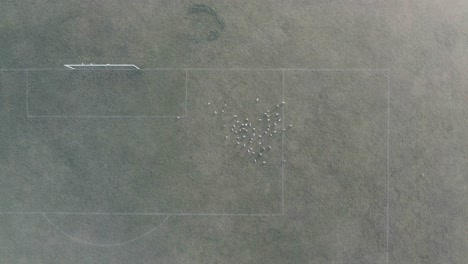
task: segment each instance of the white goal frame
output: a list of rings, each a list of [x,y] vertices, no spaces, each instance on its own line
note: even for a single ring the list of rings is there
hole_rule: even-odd
[[[64,66],[72,70],[74,70],[81,67],[83,68],[86,67],[129,67],[134,68],[138,70],[140,70],[140,68],[134,64],[92,64],[94,63],[87,64],[81,63],[83,64],[64,64]]]

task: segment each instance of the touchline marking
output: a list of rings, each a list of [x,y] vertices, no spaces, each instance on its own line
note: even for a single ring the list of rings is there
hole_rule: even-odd
[[[386,198],[387,202],[386,203],[386,258],[387,264],[389,263],[389,196],[390,198],[389,189],[389,185],[390,167],[389,163],[390,159],[390,73],[391,72],[387,71],[387,165],[386,182],[386,186],[387,191]]]
[[[285,109],[286,104],[282,104],[282,117],[283,119],[281,125],[282,123],[282,129],[281,138],[282,142],[281,147],[281,198],[282,196],[281,205],[281,212],[284,216],[285,211],[284,204],[285,197],[284,186],[284,139],[284,135]],[[280,72],[282,72],[282,103],[286,102],[285,101],[285,73],[284,69]]]
[[[277,213],[250,213],[252,214],[246,213],[142,213],[127,213],[123,212],[119,213],[94,212],[93,212],[0,212],[0,215],[44,215],[42,214],[51,215],[132,215],[155,216],[254,216],[258,217],[269,216],[283,216],[283,214]]]
[[[291,71],[386,71],[389,69],[379,69],[353,68],[343,69],[321,68],[170,68],[173,70],[180,70],[184,69],[192,71],[278,71],[282,70]],[[145,69],[152,70],[161,70],[164,68],[147,68]]]
[[[130,243],[140,239],[150,234],[155,231],[163,224],[168,220],[170,216],[167,216],[162,222],[152,229],[141,235],[133,239],[128,240],[123,242],[105,244],[107,243],[93,243],[81,240],[74,237],[68,234],[55,225],[46,215],[47,214],[42,214],[42,215],[47,221],[50,225],[62,234],[73,241],[84,244],[94,246],[108,247],[113,246],[118,246]]]
[[[184,71],[184,70],[191,71],[277,71],[281,70],[290,71],[388,71],[387,68],[338,68],[334,69],[332,68],[143,68],[139,71],[150,71],[154,70],[165,71],[177,70]],[[69,69],[57,68],[26,68],[24,69],[0,69],[0,71],[61,71],[70,71]],[[117,70],[126,71],[131,71],[127,69],[94,69],[91,71],[119,71]]]
[[[188,70],[185,70],[185,115],[183,116],[187,116],[188,100]]]
[[[185,117],[185,115],[177,116],[178,115],[170,116],[150,116],[140,115],[142,116],[134,115],[136,116],[128,115],[129,116],[121,115],[101,115],[103,116],[97,115],[84,116],[80,115],[32,115],[28,115],[29,118],[170,118]]]

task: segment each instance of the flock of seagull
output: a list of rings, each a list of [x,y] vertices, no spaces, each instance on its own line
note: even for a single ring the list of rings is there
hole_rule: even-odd
[[[224,129],[228,130],[228,135],[225,136],[225,139],[232,143],[248,155],[254,163],[266,164],[268,154],[272,149],[272,142],[278,138],[282,138],[283,132],[292,127],[292,125],[285,126],[283,123],[283,108],[286,102],[282,102],[271,109],[267,110],[259,116],[257,120],[250,120],[249,118],[241,117],[235,114],[229,119],[228,123],[223,125]],[[212,112],[216,115],[225,113],[227,104],[224,104],[224,107],[220,110],[215,110]],[[259,102],[260,98],[256,98],[254,102]],[[209,101],[207,104],[212,105]]]

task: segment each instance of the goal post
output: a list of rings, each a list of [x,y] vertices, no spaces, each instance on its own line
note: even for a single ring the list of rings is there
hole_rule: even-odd
[[[64,64],[65,67],[72,70],[81,69],[103,68],[110,68],[108,69],[117,68],[126,68],[131,69],[140,70],[140,68],[134,64],[92,64],[94,63],[87,64],[81,63],[83,64]]]

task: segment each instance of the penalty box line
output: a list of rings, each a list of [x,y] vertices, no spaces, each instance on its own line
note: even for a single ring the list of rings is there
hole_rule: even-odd
[[[56,212],[31,211],[27,212],[0,212],[0,215],[44,215],[42,214],[51,215],[131,215],[154,216],[254,216],[258,217],[267,216],[282,216],[285,214],[279,213],[153,213],[137,212],[133,213],[119,212],[63,212]]]
[[[282,129],[280,174],[281,178],[281,200],[280,213],[121,213],[87,212],[0,212],[0,215],[5,214],[9,215],[20,214],[39,214],[76,215],[150,215],[173,216],[255,216],[259,217],[264,216],[284,216],[284,155],[283,151],[284,147],[284,130]],[[169,69],[172,70],[185,70],[185,117],[187,114],[188,86],[188,73],[189,69]],[[90,118],[123,117],[133,118],[138,116],[43,116],[46,117],[65,117]],[[274,71],[281,72],[281,85],[282,101],[284,102],[285,98],[284,93],[284,69],[275,69]],[[28,72],[27,69],[25,73],[27,86],[28,88]],[[284,121],[284,107],[283,105],[282,113],[282,117]],[[178,117],[176,116],[156,116],[159,117]],[[25,89],[27,98],[29,89]],[[29,117],[38,117],[36,116],[32,116],[27,112]],[[155,69],[146,69],[150,71]],[[284,124],[281,125],[284,129]],[[29,107],[27,103],[27,110]],[[146,117],[145,115],[140,117]]]

